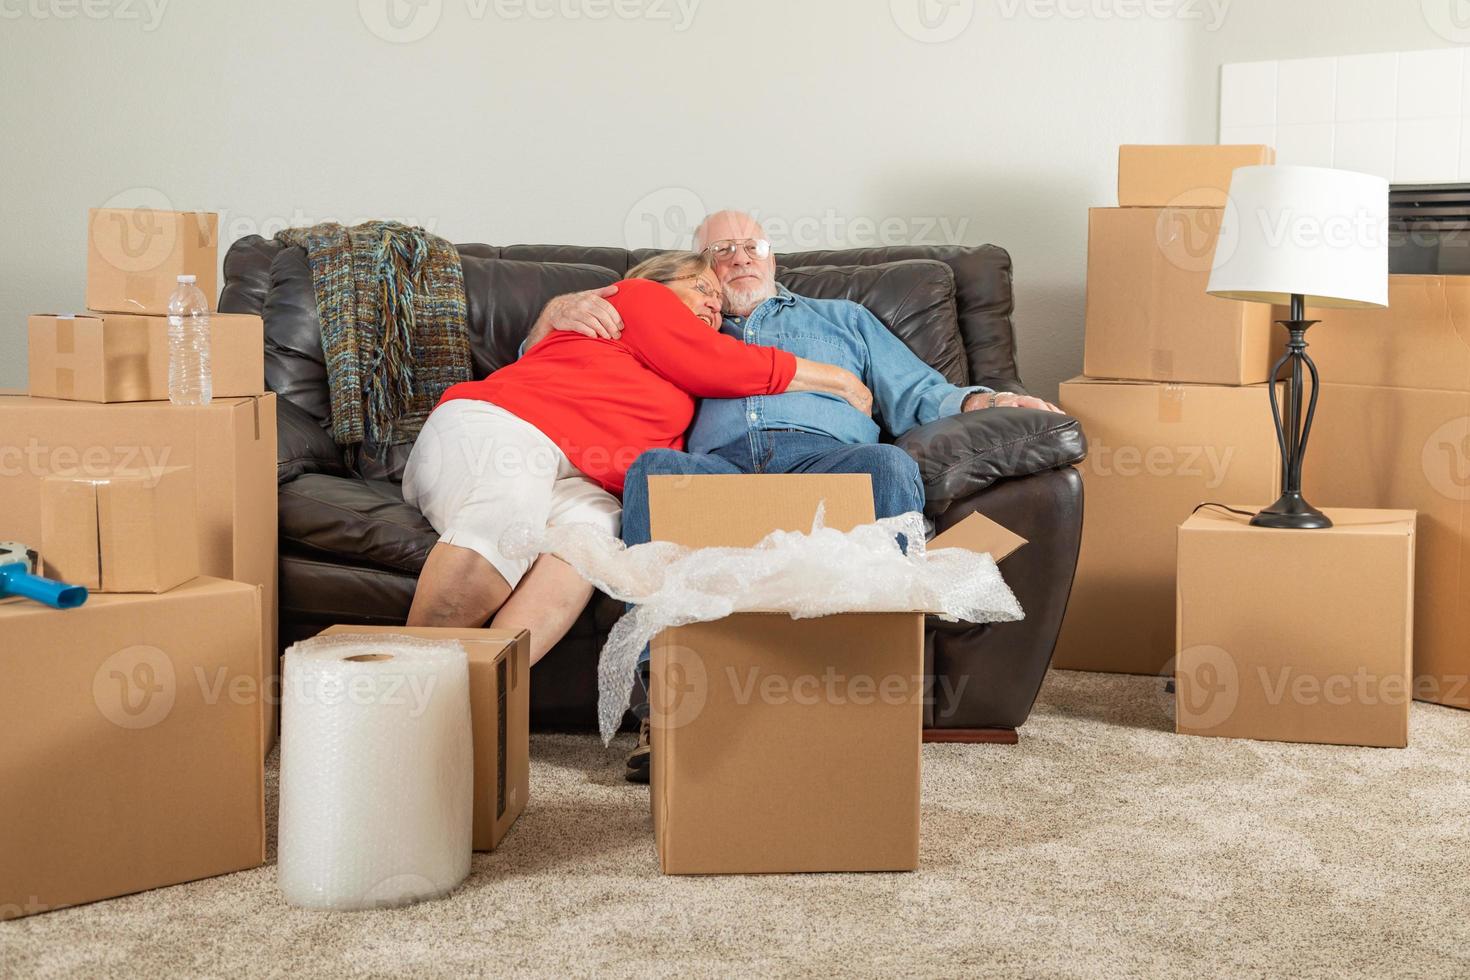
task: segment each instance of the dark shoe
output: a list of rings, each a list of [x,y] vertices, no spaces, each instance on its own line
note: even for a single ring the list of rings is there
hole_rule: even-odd
[[[627,758],[627,769],[625,777],[629,782],[646,784],[650,781],[651,765],[650,725],[649,718],[643,718],[640,723],[637,745]]]

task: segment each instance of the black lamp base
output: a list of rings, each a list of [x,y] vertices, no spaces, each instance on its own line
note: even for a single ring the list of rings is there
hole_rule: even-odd
[[[1302,466],[1317,404],[1320,384],[1317,368],[1307,352],[1305,331],[1317,321],[1305,319],[1305,297],[1300,294],[1292,294],[1290,319],[1278,322],[1288,329],[1289,336],[1286,351],[1274,366],[1267,389],[1282,462],[1282,495],[1277,501],[1254,516],[1250,522],[1253,526],[1282,529],[1325,529],[1333,526],[1329,518],[1305,501],[1302,495]],[[1291,368],[1284,406],[1278,403],[1275,379],[1279,379],[1288,363]],[[1309,398],[1304,409],[1305,377],[1309,372],[1311,381]]]
[[[1332,521],[1327,516],[1304,500],[1300,493],[1288,492],[1271,505],[1255,515],[1250,522],[1253,526],[1283,529],[1323,529],[1332,527]]]

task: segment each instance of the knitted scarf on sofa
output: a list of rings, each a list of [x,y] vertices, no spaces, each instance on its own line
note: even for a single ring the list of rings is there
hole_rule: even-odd
[[[348,228],[334,222],[281,231],[274,238],[285,245],[305,248],[318,309],[330,395],[333,438],[340,444],[410,442],[446,388],[472,376],[463,275],[459,254],[452,244],[419,228],[386,221],[370,221]]]

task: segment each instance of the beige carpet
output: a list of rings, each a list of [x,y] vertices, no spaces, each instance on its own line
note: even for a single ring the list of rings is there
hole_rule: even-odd
[[[498,853],[476,856],[471,878],[448,900],[392,912],[322,914],[287,908],[276,893],[274,866],[0,925],[0,976],[460,975],[734,975],[1371,977],[1470,976],[1470,712],[1416,704],[1410,750],[1400,751],[1284,745],[1174,736],[1158,681],[1053,671],[1019,746],[925,746],[922,870],[912,874],[665,878],[656,871],[645,789],[621,781],[623,743],[605,752],[591,735],[534,737],[531,805]]]

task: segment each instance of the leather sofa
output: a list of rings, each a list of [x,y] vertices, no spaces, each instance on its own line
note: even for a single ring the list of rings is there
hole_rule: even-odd
[[[335,623],[402,624],[409,608],[417,574],[437,537],[427,521],[402,500],[398,483],[409,447],[360,446],[345,454],[328,435],[329,398],[316,304],[304,251],[253,235],[235,242],[226,256],[220,311],[262,314],[266,333],[266,383],[279,397],[280,622],[282,647]],[[934,740],[1015,740],[1015,729],[1025,721],[1049,664],[1071,586],[1080,540],[1083,486],[1072,464],[1085,457],[1085,439],[1075,419],[1032,410],[992,409],[938,421],[895,439],[921,463],[929,514],[940,531],[978,510],[1030,541],[1007,560],[1002,569],[1027,615],[1022,622],[979,626],[932,621],[926,632],[925,662],[937,692],[925,712],[926,736]],[[953,382],[1022,392],[1015,363],[1010,258],[1003,248],[910,246],[779,255],[779,279],[796,293],[861,301],[915,352]],[[493,246],[461,244],[475,373],[480,377],[509,362],[546,301],[559,294],[610,284],[652,252],[577,246]],[[598,593],[565,639],[534,669],[532,724],[541,729],[594,729],[597,654],[621,606]]]

